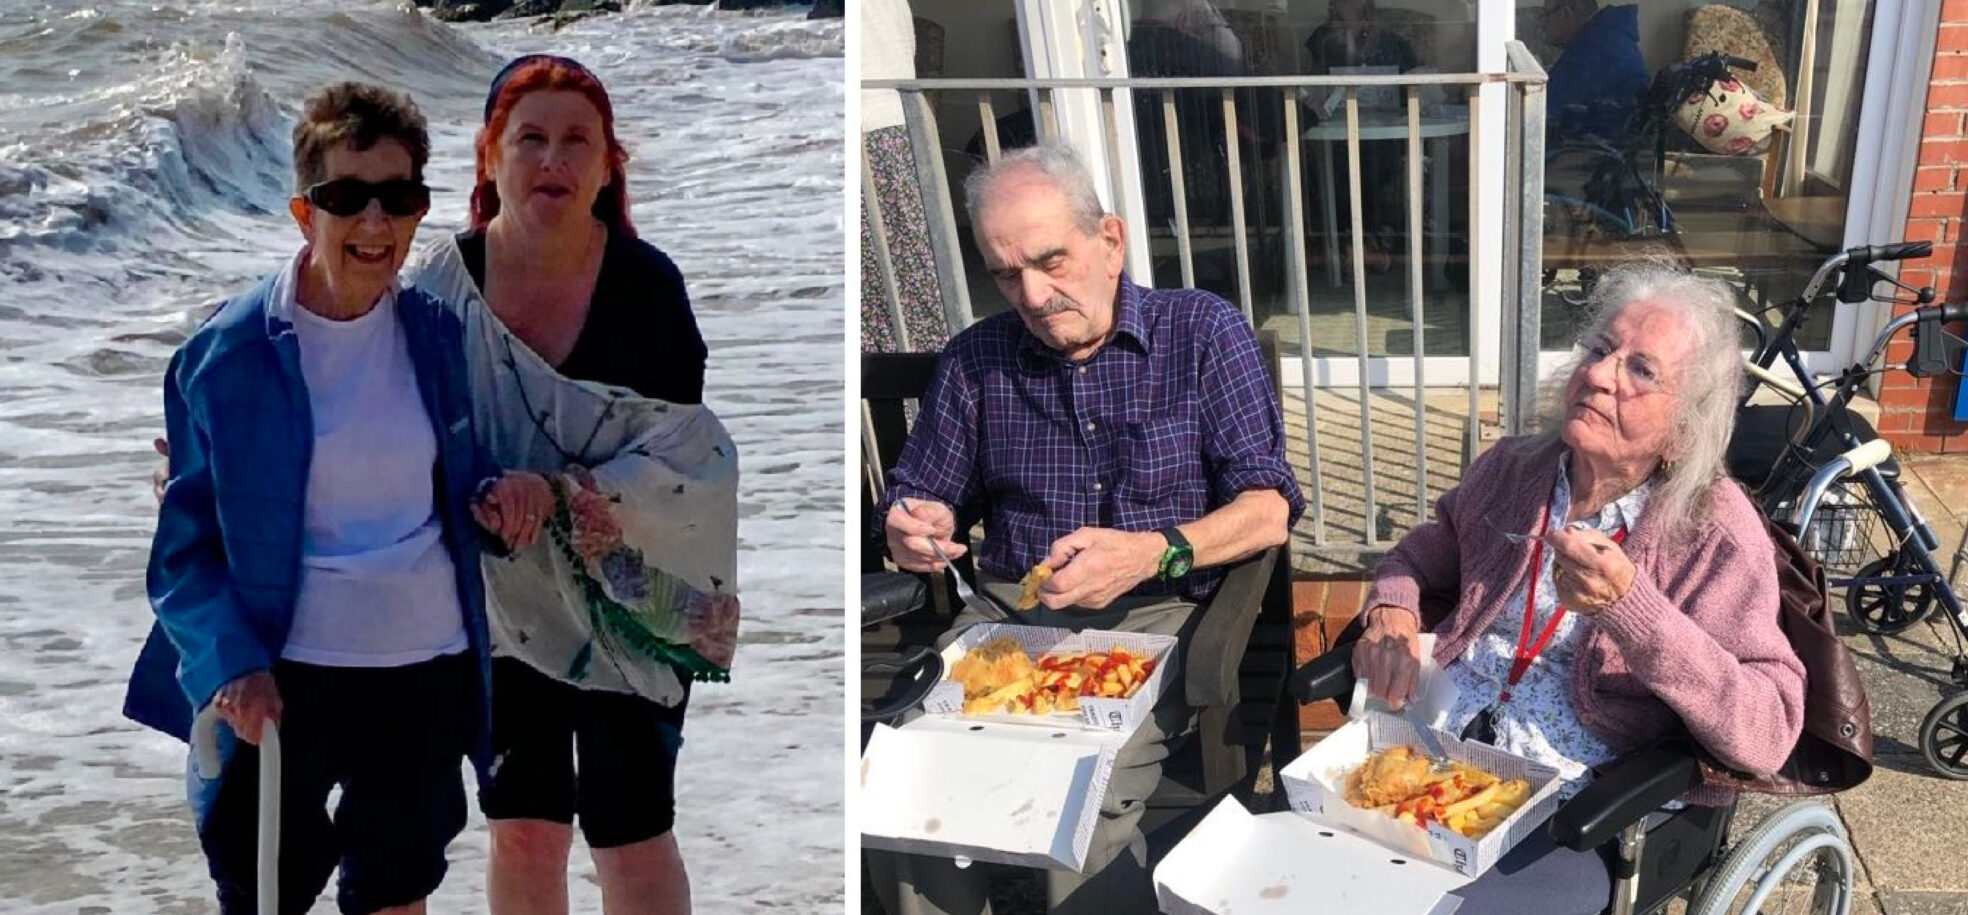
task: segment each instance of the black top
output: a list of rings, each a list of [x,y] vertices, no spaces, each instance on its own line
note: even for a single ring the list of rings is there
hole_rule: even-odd
[[[680,271],[666,254],[642,240],[611,231],[584,325],[568,356],[555,370],[569,378],[625,387],[644,396],[682,404],[697,404],[702,402],[707,348],[697,327]],[[486,247],[482,230],[458,234],[456,240],[469,273],[482,290],[484,284]]]

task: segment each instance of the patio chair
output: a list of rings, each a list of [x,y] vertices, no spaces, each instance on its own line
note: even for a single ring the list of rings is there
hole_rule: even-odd
[[[1282,546],[1234,565],[1187,644],[1181,676],[1188,703],[1199,710],[1198,732],[1165,766],[1162,783],[1150,800],[1141,827],[1154,844],[1161,833],[1169,846],[1226,793],[1248,800],[1268,743],[1294,756],[1299,745],[1298,716],[1284,689],[1292,667],[1288,554]],[[908,405],[925,395],[936,360],[935,354],[865,354],[862,363],[864,422],[863,505],[869,511],[879,502],[879,487],[898,456],[907,433]],[[887,619],[863,632],[863,652],[894,657],[931,643],[947,629],[959,605],[942,580],[922,577],[931,587],[916,611]],[[884,542],[870,531],[863,534],[864,598],[915,575],[883,569]],[[898,688],[896,673],[864,670],[864,695],[885,696]],[[1277,366],[1275,333],[1260,333],[1260,344],[1275,387]],[[966,556],[953,563],[967,579],[976,577]],[[977,519],[959,518],[959,538],[965,538]],[[873,725],[864,725],[863,740]]]

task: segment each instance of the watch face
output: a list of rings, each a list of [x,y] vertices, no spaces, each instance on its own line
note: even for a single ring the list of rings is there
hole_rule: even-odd
[[[1174,555],[1169,557],[1165,565],[1165,577],[1171,579],[1183,577],[1191,572],[1193,557],[1189,549],[1176,550]]]

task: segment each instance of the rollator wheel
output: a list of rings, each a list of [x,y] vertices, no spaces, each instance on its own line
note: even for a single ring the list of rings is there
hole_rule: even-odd
[[[1855,583],[1846,588],[1847,613],[1867,631],[1878,634],[1891,634],[1901,632],[1924,619],[1935,605],[1937,597],[1932,584],[1892,585]],[[1854,577],[1860,579],[1896,576],[1915,573],[1911,556],[1906,550],[1897,550],[1861,568]]]
[[[1928,764],[1945,777],[1956,780],[1968,780],[1968,692],[1962,692],[1944,699],[1933,708],[1922,721],[1919,733],[1922,752]]]
[[[1836,813],[1824,804],[1801,800],[1773,812],[1731,847],[1687,908],[1690,915],[1748,915],[1775,911],[1808,913],[1812,915],[1847,915],[1851,905],[1856,867],[1849,839]]]

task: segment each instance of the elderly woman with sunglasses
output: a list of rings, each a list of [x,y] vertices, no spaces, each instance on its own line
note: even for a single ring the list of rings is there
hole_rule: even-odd
[[[485,565],[494,652],[493,768],[481,774],[479,802],[492,830],[487,886],[492,912],[567,912],[567,867],[577,822],[591,852],[607,914],[688,912],[690,891],[675,835],[675,772],[692,682],[726,680],[736,641],[736,450],[714,415],[701,404],[707,354],[676,264],[637,234],[629,218],[625,150],[617,138],[608,94],[596,75],[570,58],[536,55],[514,60],[496,76],[485,102],[468,230],[421,252],[409,280],[454,305],[464,321],[477,433],[501,465],[551,473],[559,507],[541,543]]]
[[[224,913],[255,910],[257,801],[254,785],[265,723],[278,724],[281,738],[280,912],[305,912],[339,865],[341,911],[419,913],[446,871],[445,848],[466,820],[461,760],[489,763],[490,654],[477,542],[484,525],[514,548],[530,543],[552,501],[548,483],[536,474],[500,474],[474,440],[459,321],[434,298],[395,282],[430,197],[420,177],[430,148],[423,119],[409,99],[376,87],[344,82],[310,97],[293,133],[297,193],[289,206],[306,244],[279,272],[226,303],[176,352],[163,383],[170,460],[146,582],[157,621],[134,673],[127,711],[138,720],[187,739],[196,717],[216,716],[217,772],[194,770],[190,786],[197,830]],[[342,793],[331,817],[325,802],[338,785]]]
[[[1397,706],[1409,699],[1418,675],[1423,594],[1454,598],[1454,609],[1436,622],[1433,657],[1457,698],[1438,697],[1438,726],[1554,766],[1572,794],[1590,778],[1590,768],[1666,734],[1684,730],[1724,765],[1761,776],[1777,769],[1795,746],[1802,726],[1804,673],[1779,626],[1779,595],[1773,547],[1751,502],[1726,474],[1724,459],[1742,374],[1729,289],[1671,266],[1642,263],[1610,271],[1593,291],[1594,316],[1581,339],[1581,354],[1546,409],[1544,434],[1501,441],[1472,463],[1460,484],[1439,499],[1434,520],[1416,526],[1383,560],[1367,598],[1366,633],[1353,649],[1353,666],[1373,694]],[[1611,885],[1605,854],[1555,848],[1541,829],[1481,879],[1459,891],[1462,912],[1576,915],[1601,911],[1609,904]],[[1704,787],[1683,800],[1696,804],[1727,802],[1727,795]]]

